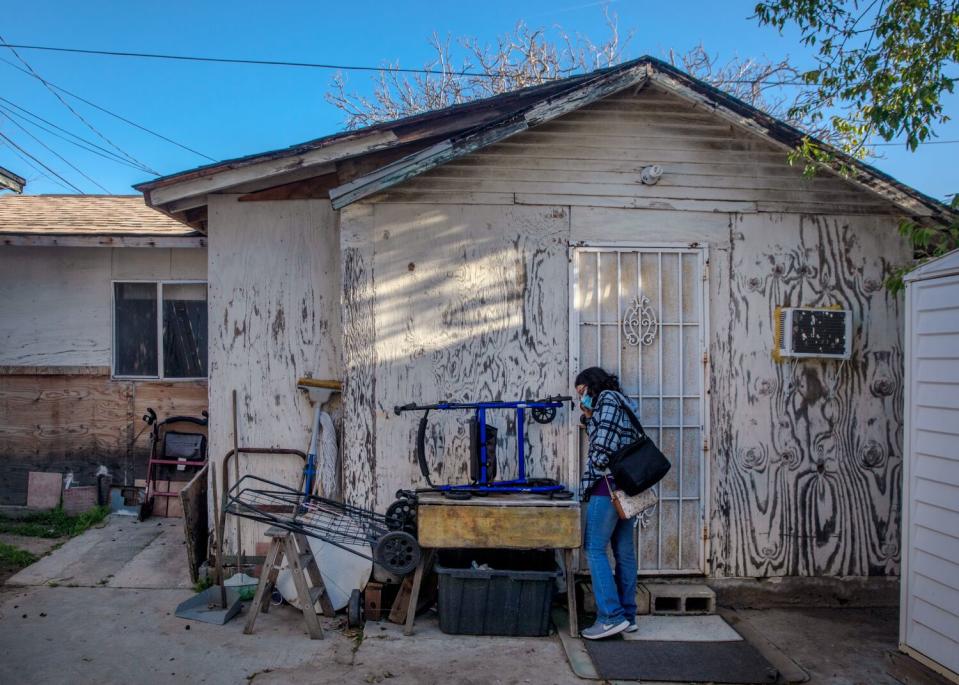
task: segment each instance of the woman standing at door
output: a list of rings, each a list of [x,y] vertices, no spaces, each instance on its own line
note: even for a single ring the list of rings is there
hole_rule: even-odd
[[[621,448],[636,441],[639,437],[626,412],[625,405],[636,411],[633,403],[622,394],[617,377],[598,367],[591,367],[580,372],[575,381],[588,438],[587,468],[582,483],[583,500],[587,505],[584,551],[590,570],[597,612],[597,623],[581,632],[585,639],[601,639],[623,632],[637,631],[636,620],[637,557],[634,533],[635,519],[621,520],[611,500],[611,493],[616,487],[609,472],[609,457]],[[607,549],[611,544],[615,561],[615,575],[607,557]]]

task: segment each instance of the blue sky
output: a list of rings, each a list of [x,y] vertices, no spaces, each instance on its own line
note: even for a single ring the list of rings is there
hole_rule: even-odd
[[[429,35],[474,36],[489,43],[521,19],[534,26],[562,25],[568,32],[603,38],[605,31],[601,4],[582,0],[521,0],[474,3],[396,2],[181,2],[40,2],[7,4],[0,30],[7,42],[83,48],[372,65],[392,61],[419,68],[430,58]],[[264,151],[312,139],[342,129],[343,114],[323,99],[333,73],[324,70],[189,63],[24,51],[20,53],[45,79],[219,160]],[[810,64],[795,35],[759,27],[750,17],[754,1],[653,3],[620,1],[609,5],[618,16],[621,32],[635,32],[625,57],[647,54],[662,57],[672,47],[682,52],[700,43],[721,58],[744,57],[790,58],[801,67]],[[884,158],[872,161],[878,168],[939,199],[959,189],[955,166],[959,145],[928,145],[911,154],[901,147],[881,147]],[[205,160],[146,134],[72,99],[71,104],[106,137],[163,175],[205,164]],[[0,95],[61,127],[110,147],[65,108],[38,81],[0,61]],[[150,174],[110,162],[28,127],[40,139],[111,192],[126,193],[132,184],[150,179]],[[103,192],[1,115],[0,131],[87,192]],[[0,164],[28,178],[31,193],[69,192],[39,174],[3,145]],[[941,140],[959,140],[959,122],[950,122],[939,130]],[[348,78],[358,91],[368,89],[370,75],[353,71]],[[958,113],[959,95],[946,100],[947,113]],[[2,59],[17,61],[8,50],[0,48]]]

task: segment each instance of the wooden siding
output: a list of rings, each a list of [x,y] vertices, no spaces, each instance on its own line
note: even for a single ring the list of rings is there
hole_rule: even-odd
[[[161,418],[175,414],[198,415],[207,407],[206,382],[116,381],[107,375],[57,375],[0,375],[0,504],[25,504],[27,473],[31,471],[73,472],[80,484],[95,484],[95,475],[101,466],[106,467],[115,482],[130,484],[145,471],[149,447],[149,433],[142,419],[148,407],[155,409]]]
[[[444,165],[373,198],[378,201],[405,202],[531,204],[745,212],[878,213],[891,212],[893,206],[833,175],[805,179],[800,168],[785,164],[785,151],[663,90],[650,86],[637,93],[623,92]],[[642,167],[659,163],[666,173],[654,187],[641,184]]]
[[[206,249],[35,247],[0,247],[0,366],[29,367],[33,366],[110,367],[112,343],[112,279],[206,279]]]
[[[0,249],[0,366],[110,366],[111,334],[111,249],[6,247]]]
[[[234,389],[238,394],[240,447],[275,447],[308,450],[314,410],[304,392],[296,389],[297,377],[341,378],[341,344],[339,278],[340,253],[336,217],[325,200],[239,203],[236,196],[211,196],[209,245],[210,395],[211,418],[210,451],[217,465],[233,446],[231,397]],[[294,457],[242,456],[240,474],[253,473],[296,485],[303,465]],[[250,553],[260,538],[260,530],[243,522],[244,549]],[[235,550],[235,527],[231,524],[226,548]],[[338,418],[338,399],[330,406]],[[222,485],[218,466],[217,485]]]
[[[343,311],[348,375],[358,374],[346,393],[346,453],[357,455],[344,487],[351,500],[384,507],[396,488],[422,483],[414,462],[415,416],[393,416],[392,405],[415,401],[549,393],[565,389],[568,360],[568,245],[618,240],[635,245],[708,244],[710,442],[707,446],[707,569],[716,576],[865,575],[898,574],[899,483],[902,445],[902,304],[881,286],[889,267],[910,257],[898,235],[892,206],[836,177],[807,178],[787,164],[785,152],[666,93],[650,87],[637,94],[623,93],[441,167],[345,210],[341,219],[344,238]],[[772,319],[775,306],[840,304],[853,311],[856,333],[853,358],[846,363],[813,361],[779,364],[772,362]],[[432,420],[427,449],[437,481],[465,478],[467,437],[464,423],[444,415]],[[533,474],[566,476],[568,427],[561,423],[538,432],[539,445],[531,445]],[[656,162],[666,171],[658,186],[644,186],[638,178],[642,168]],[[509,423],[499,453],[512,455]]]
[[[886,269],[909,254],[897,236],[894,218],[886,215],[821,217],[789,214],[749,215],[572,207],[445,206],[378,203],[347,210],[343,218],[344,233],[363,246],[362,268],[343,269],[347,300],[362,304],[362,318],[344,308],[344,334],[366,374],[356,393],[347,392],[347,417],[366,415],[361,443],[347,424],[346,452],[372,455],[348,467],[363,477],[345,484],[348,497],[385,507],[396,488],[422,483],[414,463],[415,418],[391,414],[392,405],[409,401],[554,391],[563,387],[567,361],[567,242],[618,240],[636,244],[705,243],[710,246],[710,347],[713,444],[709,447],[709,567],[714,575],[737,576],[894,574],[898,571],[897,524],[901,454],[901,305],[880,286]],[[777,304],[836,304],[852,308],[857,325],[856,355],[848,364],[804,362],[794,367],[773,363],[771,318]],[[438,416],[432,423],[428,450],[437,480],[465,477],[466,433],[462,423]],[[558,476],[566,466],[565,423],[542,431],[543,453],[533,448],[533,473]],[[509,270],[510,261],[529,275],[525,291]],[[513,445],[506,441],[500,454],[512,454]],[[361,344],[373,336],[373,351]]]

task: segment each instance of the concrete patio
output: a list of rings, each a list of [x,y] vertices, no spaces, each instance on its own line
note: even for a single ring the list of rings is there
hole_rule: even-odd
[[[299,612],[283,606],[259,618],[255,636],[242,635],[242,617],[222,626],[180,620],[173,615],[177,604],[191,595],[180,521],[157,519],[142,523],[113,515],[103,527],[89,530],[10,579],[0,590],[0,682],[7,684],[32,683],[247,683],[440,683],[584,683],[571,670],[559,638],[503,638],[452,636],[440,633],[434,613],[418,619],[415,637],[404,638],[398,625],[369,622],[362,633],[350,634],[343,618],[324,619],[325,641],[308,640]],[[809,673],[811,683],[892,685],[899,682],[887,674],[887,651],[896,648],[898,612],[893,608],[798,608],[724,612],[725,617],[752,642],[765,640]]]

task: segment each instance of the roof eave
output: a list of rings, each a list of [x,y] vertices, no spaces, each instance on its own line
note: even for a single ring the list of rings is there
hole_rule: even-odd
[[[26,180],[14,173],[0,166],[0,189],[8,189],[18,194],[22,193],[23,189],[26,184]]]
[[[202,248],[207,246],[207,237],[201,234],[177,235],[161,235],[141,233],[120,233],[78,234],[32,231],[34,232],[0,232],[0,246],[59,247],[83,247],[170,248]]]
[[[495,122],[477,128],[412,154],[331,190],[329,194],[334,209],[340,209],[405,181],[447,162],[503,140],[535,126],[547,122],[626,88],[640,86],[646,82],[648,72],[645,60],[638,60],[625,69],[604,73],[592,79],[577,83],[566,90],[532,104]]]

